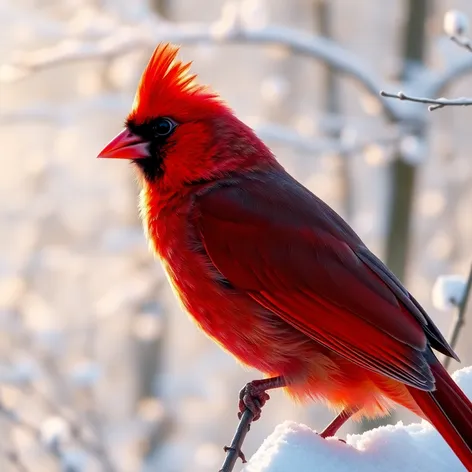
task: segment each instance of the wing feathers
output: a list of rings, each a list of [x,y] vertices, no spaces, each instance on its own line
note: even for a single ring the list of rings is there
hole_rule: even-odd
[[[308,336],[357,364],[423,390],[433,390],[434,380],[423,354],[428,340],[448,353],[452,351],[427,315],[393,275],[364,245],[348,225],[326,205],[288,175],[279,171],[273,174],[263,173],[243,177],[227,186],[220,186],[197,197],[195,203],[197,229],[208,255],[219,272],[237,289],[246,291],[253,299]]]

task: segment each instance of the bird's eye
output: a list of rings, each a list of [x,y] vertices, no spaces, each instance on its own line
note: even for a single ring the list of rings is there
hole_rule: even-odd
[[[158,118],[153,124],[152,128],[153,128],[154,135],[160,137],[164,137],[170,135],[176,126],[176,123],[171,120],[172,119],[166,118]]]

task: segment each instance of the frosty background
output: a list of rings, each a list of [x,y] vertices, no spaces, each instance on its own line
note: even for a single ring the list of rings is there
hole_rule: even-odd
[[[404,107],[428,121],[419,132],[415,120],[391,123],[376,97],[311,57],[291,54],[283,46],[251,43],[220,44],[218,39],[233,27],[253,31],[267,27],[276,33],[330,36],[393,91],[401,89],[397,81],[425,72],[425,80],[432,75],[404,57],[424,57],[424,65],[440,74],[456,61],[468,61],[462,72],[472,72],[472,55],[452,44],[442,33],[442,18],[446,9],[457,8],[472,16],[471,1],[419,0],[242,0],[229,3],[215,0],[0,0],[0,429],[0,471],[216,471],[223,460],[222,446],[229,441],[236,425],[237,392],[244,383],[260,376],[244,370],[197,331],[174,301],[160,268],[148,252],[136,210],[137,189],[131,168],[123,162],[100,162],[94,157],[121,128],[144,65],[159,38],[179,41],[179,34],[203,26],[215,36],[211,43],[184,40],[182,58],[194,61],[194,70],[224,96],[240,117],[252,124],[271,146],[288,170],[342,214],[376,253],[389,263],[447,334],[454,312],[439,312],[431,305],[431,287],[438,275],[448,273],[467,274],[472,256],[472,170],[470,128],[471,109],[446,108],[427,115],[424,107],[393,101],[387,106]],[[333,415],[322,407],[293,407],[281,392],[276,392],[246,439],[245,452],[249,457],[278,423],[290,418],[320,430]],[[472,364],[471,323],[463,329],[457,349],[464,365]],[[472,95],[472,78],[464,75],[451,82],[445,92],[449,96]],[[404,245],[401,232],[410,216],[412,224],[408,243]],[[409,189],[414,195],[411,213],[408,206]]]

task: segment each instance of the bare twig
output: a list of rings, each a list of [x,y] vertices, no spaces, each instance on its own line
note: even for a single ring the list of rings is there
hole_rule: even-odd
[[[394,94],[383,91],[379,92],[381,96],[389,98],[395,98],[399,100],[421,103],[430,104],[428,108],[430,112],[447,106],[472,106],[472,98],[463,97],[452,99],[441,98],[435,99],[419,97],[411,96],[401,92]]]
[[[472,264],[471,264],[467,281],[463,297],[458,306],[458,310],[451,329],[449,336],[449,342],[450,346],[454,349],[457,343],[459,336],[461,330],[465,324],[465,316],[467,308],[469,298],[472,291]],[[444,359],[444,367],[447,369],[449,366],[451,359],[449,356]]]
[[[470,52],[472,52],[472,44],[469,38],[460,36],[451,36],[450,38],[454,43]]]
[[[246,461],[244,455],[241,450],[243,443],[248,432],[253,418],[253,413],[248,409],[246,409],[241,416],[241,418],[230,446],[225,448],[226,456],[225,460],[219,472],[232,472],[238,458],[241,457],[244,464]]]

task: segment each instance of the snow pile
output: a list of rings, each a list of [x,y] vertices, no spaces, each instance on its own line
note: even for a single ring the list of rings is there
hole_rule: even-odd
[[[428,422],[423,422],[406,425],[399,421],[396,425],[380,427],[362,434],[347,435],[346,444],[334,438],[322,439],[309,427],[291,422],[286,422],[276,427],[275,431],[265,441],[246,466],[243,472],[312,472],[316,470],[327,472],[361,472],[386,472],[395,471],[410,472],[463,472],[465,469],[442,438]],[[453,377],[469,397],[472,397],[472,366],[456,372]]]

